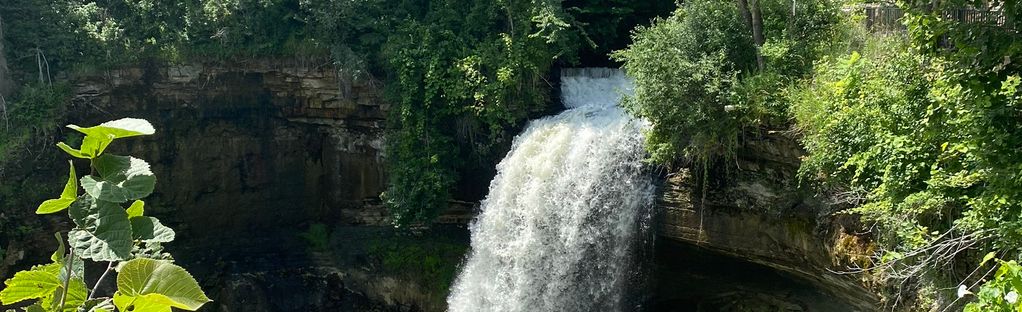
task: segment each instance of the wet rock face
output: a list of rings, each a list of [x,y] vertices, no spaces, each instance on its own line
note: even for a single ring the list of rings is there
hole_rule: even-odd
[[[145,118],[153,123],[158,134],[140,139],[122,140],[110,148],[110,153],[129,154],[148,160],[158,178],[156,192],[147,201],[147,210],[178,231],[178,239],[167,248],[197,277],[216,302],[209,311],[410,311],[418,299],[432,295],[387,297],[374,293],[367,280],[390,278],[393,293],[409,292],[415,284],[374,269],[371,264],[317,263],[309,241],[300,237],[315,223],[326,227],[357,226],[390,229],[389,220],[379,197],[385,186],[383,163],[383,127],[386,110],[377,81],[345,79],[331,66],[316,67],[293,63],[263,62],[225,65],[197,64],[167,67],[121,69],[74,79],[76,92],[71,123],[87,125],[124,117]],[[369,251],[364,247],[356,257],[369,258]],[[343,242],[350,238],[333,238]]]
[[[156,207],[202,237],[227,239],[242,233],[257,233],[264,229],[299,224],[308,220],[329,219],[347,223],[381,223],[386,221],[364,211],[365,203],[376,201],[384,186],[382,163],[382,125],[386,109],[381,100],[379,88],[368,81],[354,82],[339,78],[333,67],[306,67],[268,63],[226,65],[189,65],[150,69],[130,68],[78,79],[75,105],[86,113],[75,120],[85,124],[125,116],[145,118],[154,123],[158,135],[141,140],[125,140],[128,146],[114,152],[130,153],[148,159],[160,179],[154,199],[162,205]]]
[[[738,152],[737,167],[726,173],[727,181],[720,183],[711,183],[703,197],[701,188],[687,168],[664,177],[657,205],[661,214],[659,221],[659,236],[667,241],[697,246],[704,251],[767,267],[821,290],[830,297],[837,298],[850,311],[873,311],[878,299],[864,287],[857,277],[834,274],[831,270],[838,271],[845,270],[848,259],[856,256],[853,249],[863,247],[848,245],[849,238],[855,237],[857,242],[865,240],[854,236],[855,226],[844,217],[833,216],[832,208],[810,192],[800,189],[796,175],[799,164],[800,149],[795,141],[780,135],[770,135],[749,141]],[[754,292],[745,297],[751,300],[767,294]],[[668,244],[657,248],[673,248]]]

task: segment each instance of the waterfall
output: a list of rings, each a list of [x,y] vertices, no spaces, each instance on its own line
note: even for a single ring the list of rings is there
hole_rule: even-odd
[[[471,225],[471,251],[455,283],[448,301],[450,311],[458,312],[632,311],[637,309],[629,296],[641,274],[636,257],[648,233],[653,194],[652,177],[643,169],[643,122],[631,118],[618,104],[623,94],[630,92],[631,83],[620,70],[613,69],[575,69],[561,72],[562,101],[568,109],[560,114],[532,121],[514,141],[511,151],[497,166],[497,175],[491,183],[488,196],[482,203],[481,212]]]

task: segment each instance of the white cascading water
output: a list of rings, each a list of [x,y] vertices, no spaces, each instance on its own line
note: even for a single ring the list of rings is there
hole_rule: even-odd
[[[644,170],[643,123],[631,117],[617,105],[624,93],[630,92],[631,82],[619,69],[567,69],[561,76],[562,99],[568,109],[560,114],[532,121],[524,132],[517,137],[509,154],[500,162],[479,216],[471,225],[471,251],[448,300],[449,310],[455,312],[633,311],[637,309],[628,297],[640,273],[637,256],[647,238],[653,195],[652,177]]]

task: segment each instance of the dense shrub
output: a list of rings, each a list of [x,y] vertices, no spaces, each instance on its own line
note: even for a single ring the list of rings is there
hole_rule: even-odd
[[[941,54],[921,53],[902,38],[874,39],[864,52],[830,60],[818,67],[813,82],[792,95],[793,110],[808,153],[803,163],[802,175],[810,180],[820,180],[829,185],[841,201],[856,206],[851,210],[872,225],[884,251],[880,259],[882,275],[898,279],[898,286],[906,279],[919,280],[927,273],[935,273],[924,280],[938,282],[938,289],[974,276],[959,275],[948,269],[958,263],[971,263],[976,254],[970,248],[993,249],[1002,254],[1018,255],[1022,230],[1021,207],[1022,154],[1022,129],[1019,118],[1020,80],[1018,73],[976,74],[982,70]]]
[[[807,74],[826,43],[825,39],[834,36],[837,10],[830,1],[800,1],[794,17],[790,2],[762,1],[764,45],[760,50],[754,45],[752,32],[733,1],[698,0],[685,2],[671,17],[656,20],[652,26],[637,28],[633,35],[633,44],[615,55],[629,74],[635,78],[635,96],[627,100],[627,104],[638,116],[646,118],[653,124],[647,136],[647,145],[653,161],[664,164],[674,162],[683,156],[705,166],[721,157],[731,158],[742,132],[765,125],[785,123],[785,106],[779,99],[779,92],[793,80]],[[757,52],[766,57],[767,65],[759,71],[756,59]]]
[[[632,45],[627,49],[616,53],[615,57],[624,62],[624,68],[636,81],[635,97],[627,99],[627,105],[639,116],[649,119],[654,124],[646,139],[652,160],[661,163],[671,163],[680,150],[688,156],[705,163],[712,156],[722,155],[733,148],[737,134],[736,115],[726,111],[726,107],[735,105],[739,73],[751,71],[755,64],[755,51],[750,31],[744,27],[737,7],[732,4],[718,1],[689,1],[668,18],[655,20],[653,26],[636,28]]]
[[[922,57],[909,51],[904,41],[894,38],[886,40],[875,40],[864,56],[854,51],[850,56],[836,58],[819,66],[812,81],[792,95],[792,110],[803,136],[803,142],[808,154],[802,165],[802,175],[812,179],[820,177],[829,183],[839,184],[859,193],[848,194],[850,198],[869,198],[868,203],[854,209],[868,221],[883,223],[890,240],[915,247],[925,244],[931,232],[947,230],[949,226],[934,216],[947,214],[951,198],[919,198],[931,176],[931,162],[935,161],[947,134],[940,120],[931,120],[931,129],[926,129],[919,117],[927,115],[931,83],[926,76],[916,74],[927,70]],[[913,194],[917,200],[903,202]]]
[[[0,199],[0,211],[4,211],[0,216],[0,232],[6,237],[16,240],[23,240],[25,235],[35,231],[36,221],[24,207],[31,201],[44,198],[47,189],[43,187],[59,180],[41,173],[48,172],[43,168],[39,168],[39,163],[48,164],[57,159],[55,153],[47,153],[58,137],[59,131],[58,123],[67,115],[66,105],[70,100],[71,91],[69,86],[63,83],[58,83],[52,86],[32,84],[21,88],[19,96],[15,98],[7,97],[0,101]]]

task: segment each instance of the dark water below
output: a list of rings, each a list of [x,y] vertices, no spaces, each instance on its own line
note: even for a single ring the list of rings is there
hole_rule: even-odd
[[[651,312],[714,311],[823,311],[830,312],[853,311],[848,305],[834,298],[808,282],[787,273],[762,265],[745,261],[698,247],[685,244],[661,240],[657,242],[653,273],[652,298],[648,299]]]
[[[658,238],[646,264],[652,267],[646,277],[647,285],[641,298],[636,298],[636,311],[648,312],[779,311],[854,311],[851,307],[810,283],[790,274],[691,245]],[[203,244],[179,244],[172,247],[179,263],[189,268],[217,303],[230,303],[235,296],[246,297],[253,305],[243,309],[253,311],[392,311],[385,307],[366,310],[366,306],[381,307],[370,302],[352,306],[348,301],[368,299],[343,294],[341,304],[324,302],[319,295],[310,295],[310,288],[292,274],[297,270],[324,264],[310,253],[308,243],[299,236],[301,229],[283,229],[278,233],[264,233],[223,241],[207,241]],[[462,226],[441,227],[419,236],[396,233],[392,228],[350,227],[331,227],[330,261],[334,266],[367,268],[376,267],[371,258],[372,250],[381,240],[402,246],[459,246],[468,247],[468,230]],[[231,294],[223,283],[231,276],[250,274],[259,272],[277,272],[266,277],[261,291],[245,294]],[[457,255],[449,255],[443,266],[456,266],[460,261]],[[223,309],[220,305],[211,305],[206,311],[241,311],[236,308]],[[381,274],[369,269],[368,274]]]

